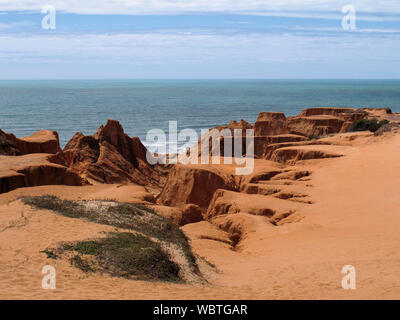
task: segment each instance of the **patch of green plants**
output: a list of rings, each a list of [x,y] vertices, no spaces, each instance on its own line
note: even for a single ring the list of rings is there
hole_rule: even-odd
[[[75,245],[70,246],[70,247],[65,249],[70,250],[74,250],[81,254],[91,255],[98,256],[100,255],[103,249],[102,247],[102,243],[96,240],[90,240],[86,241],[79,242]]]
[[[90,264],[79,256],[80,255],[74,255],[70,260],[71,265],[72,265],[86,273],[94,271]]]
[[[135,231],[139,232],[145,236],[157,239],[161,242],[171,243],[181,249],[194,272],[198,272],[198,267],[196,263],[196,259],[190,247],[188,239],[180,228],[168,219],[157,214],[154,210],[142,205],[109,201],[105,203],[102,201],[91,201],[89,207],[87,202],[83,201],[72,201],[59,199],[58,197],[46,195],[47,196],[23,197],[22,201],[26,204],[36,208],[50,210],[67,217],[74,218],[78,218],[97,223]],[[74,249],[81,254],[100,255],[101,249],[97,240],[93,241],[84,242]],[[63,245],[68,247],[68,244]]]
[[[81,217],[83,207],[79,203],[67,200],[61,200],[54,196],[44,195],[46,196],[28,197],[23,197],[22,200],[25,204],[29,205],[38,209],[51,210],[61,214],[61,215],[74,218],[78,218]]]
[[[147,209],[139,205],[135,205],[126,203],[118,203],[118,204],[108,207],[108,212],[112,214],[125,214],[127,215],[132,214],[136,215],[143,216],[143,211],[147,211],[145,210]]]
[[[180,268],[175,262],[171,261],[169,255],[162,250],[160,244],[141,234],[135,234],[127,232],[111,232],[106,234],[106,238],[86,240],[73,243],[63,243],[57,251],[61,254],[67,251],[74,252],[74,256],[70,259],[71,264],[84,272],[93,272],[96,270],[114,276],[128,278],[134,278],[144,280],[181,281],[179,274]],[[87,259],[90,255],[95,259]]]
[[[375,132],[381,127],[384,125],[389,123],[389,121],[387,120],[382,120],[378,122],[378,120],[376,119],[370,119],[372,120],[366,119],[359,119],[361,120],[357,120],[352,123],[352,130],[355,131],[368,131]]]
[[[50,249],[46,249],[42,251],[41,252],[46,254],[47,258],[52,259],[57,259],[58,257],[58,255],[54,252],[55,251]]]

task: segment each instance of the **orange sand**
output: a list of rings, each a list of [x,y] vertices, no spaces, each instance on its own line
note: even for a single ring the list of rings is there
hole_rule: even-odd
[[[400,135],[388,135],[378,138],[366,137],[354,144],[344,157],[303,162],[313,173],[307,191],[314,204],[305,206],[296,215],[304,218],[299,222],[288,223],[274,228],[263,222],[264,217],[242,218],[249,230],[248,237],[240,243],[237,251],[231,250],[223,235],[214,235],[214,239],[203,239],[199,234],[208,232],[206,223],[182,227],[192,239],[194,251],[214,264],[220,272],[206,272],[210,284],[173,284],[128,280],[100,275],[86,274],[71,266],[68,261],[46,259],[40,251],[61,241],[70,241],[92,237],[113,228],[79,220],[63,217],[47,211],[36,211],[14,200],[24,194],[53,194],[74,199],[100,199],[111,198],[123,201],[143,202],[148,195],[143,188],[135,186],[99,186],[81,187],[49,186],[21,189],[0,196],[0,299],[20,298],[25,299],[309,299],[400,299],[400,197],[399,193],[400,177]],[[41,268],[47,264],[53,265],[57,272],[57,290],[45,290],[41,288]],[[345,290],[341,288],[342,266],[352,264],[357,271],[357,290]]]

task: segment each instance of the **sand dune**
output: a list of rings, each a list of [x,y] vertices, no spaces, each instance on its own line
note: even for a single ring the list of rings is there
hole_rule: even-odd
[[[219,271],[206,274],[209,284],[173,284],[130,280],[95,274],[86,274],[71,266],[68,261],[47,259],[40,251],[61,241],[72,241],[97,236],[114,228],[77,219],[66,218],[49,211],[38,211],[22,204],[17,198],[23,195],[54,194],[71,199],[101,199],[112,198],[116,200],[147,203],[149,195],[143,187],[135,186],[100,185],[80,187],[58,186],[46,186],[18,189],[0,196],[0,298],[43,299],[309,299],[396,299],[400,298],[400,233],[400,198],[397,191],[400,181],[400,135],[388,134],[381,137],[366,137],[358,139],[344,157],[306,161],[296,164],[296,169],[305,167],[313,172],[308,181],[299,182],[313,201],[313,205],[301,205],[296,215],[299,221],[292,219],[278,226],[272,226],[266,217],[238,214],[236,218],[236,229],[242,228],[241,240],[234,249],[229,242],[229,235],[214,226],[226,223],[221,216],[214,221],[186,225],[183,229],[191,237],[194,251],[215,265]],[[47,264],[53,265],[57,272],[57,290],[44,290],[41,286],[41,268]],[[357,290],[345,290],[341,288],[342,266],[352,264],[357,271]]]
[[[315,108],[305,110],[298,116],[286,118],[283,113],[262,112],[253,126],[245,121],[231,123],[218,129],[254,128],[256,132],[254,171],[246,176],[236,175],[236,164],[210,164],[178,166],[149,165],[144,157],[146,150],[137,138],[129,138],[117,121],[110,121],[93,136],[75,135],[66,149],[60,151],[57,134],[45,131],[23,141],[1,131],[3,156],[0,160],[7,168],[1,176],[0,213],[0,299],[315,299],[400,299],[400,233],[400,198],[398,192],[400,181],[400,134],[397,123],[390,124],[377,135],[367,132],[347,132],[355,120],[381,118],[399,121],[400,117],[385,110],[372,110],[333,108]],[[86,273],[71,265],[67,259],[51,259],[42,251],[62,243],[104,237],[104,232],[115,231],[115,227],[60,215],[52,211],[35,209],[23,203],[21,196],[53,195],[65,200],[86,201],[110,200],[147,205],[179,225],[188,238],[199,263],[201,278],[197,274],[185,283],[151,282],[125,279],[98,273]],[[56,268],[56,290],[42,289],[42,267],[50,264]],[[350,264],[356,269],[356,290],[342,289],[342,267]],[[58,172],[68,172],[83,180],[79,183],[70,183],[64,174],[52,174],[52,168],[57,168]],[[54,155],[31,154],[49,147]],[[171,256],[179,257],[171,246]],[[193,157],[200,156],[195,146]]]

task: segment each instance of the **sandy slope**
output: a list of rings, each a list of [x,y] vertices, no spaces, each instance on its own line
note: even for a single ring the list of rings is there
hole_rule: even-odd
[[[122,187],[117,192],[115,186],[75,187],[44,187],[21,189],[0,196],[0,298],[43,298],[66,299],[76,298],[133,299],[255,299],[382,298],[400,298],[400,198],[399,194],[400,176],[400,135],[364,139],[341,158],[306,161],[307,167],[313,169],[308,193],[314,202],[298,214],[305,217],[301,221],[272,228],[260,220],[255,223],[250,236],[239,245],[238,250],[233,251],[226,242],[193,237],[192,244],[196,252],[216,265],[220,272],[208,274],[210,285],[181,285],[127,280],[98,275],[87,275],[72,267],[65,261],[47,259],[40,251],[61,241],[84,239],[113,228],[83,221],[62,217],[50,212],[33,210],[13,200],[23,194],[36,194],[51,193],[73,198],[113,198],[127,201],[131,198],[145,200],[146,191],[134,186]],[[41,267],[46,264],[55,265],[57,272],[57,290],[51,291],[41,289]],[[357,270],[357,290],[345,290],[341,289],[342,266],[352,264]],[[202,231],[200,227],[185,227]]]

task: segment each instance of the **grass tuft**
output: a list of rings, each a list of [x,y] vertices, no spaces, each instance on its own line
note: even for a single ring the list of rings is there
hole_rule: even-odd
[[[58,255],[54,252],[55,251],[50,249],[46,249],[42,251],[41,252],[46,254],[47,258],[52,259],[57,259],[58,257]]]
[[[74,255],[70,260],[71,265],[72,265],[86,273],[95,271],[93,269],[88,262],[82,259],[81,256],[77,255]]]

